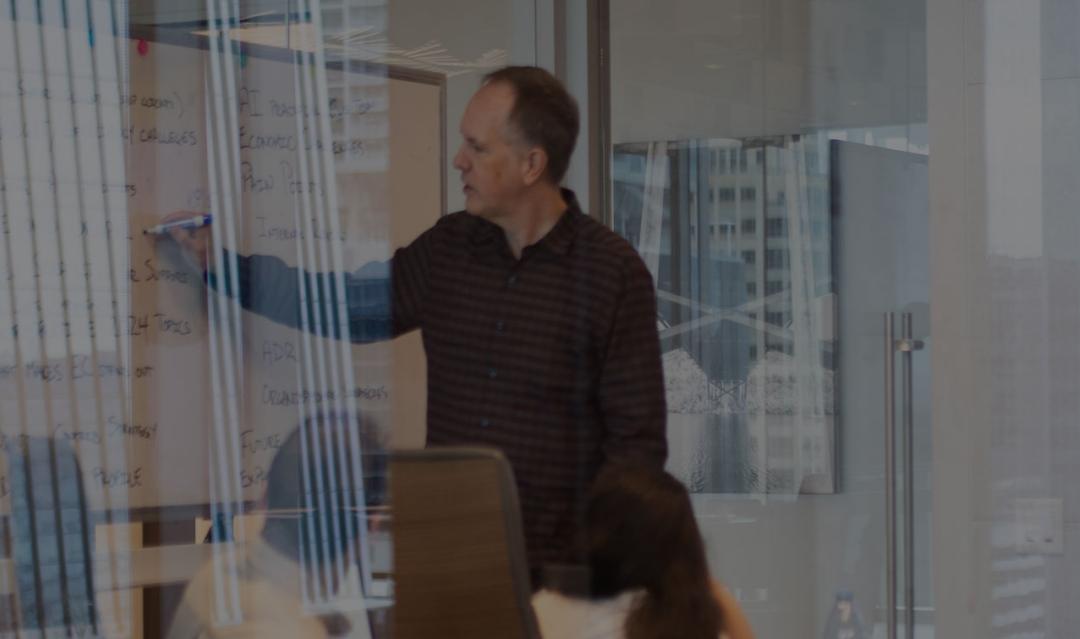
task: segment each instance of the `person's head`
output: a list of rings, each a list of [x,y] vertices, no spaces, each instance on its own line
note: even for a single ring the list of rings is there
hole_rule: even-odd
[[[270,465],[265,498],[268,515],[261,535],[274,547],[313,570],[333,564],[341,558],[355,557],[354,546],[363,525],[365,507],[385,504],[386,480],[385,456],[374,422],[359,416],[353,419],[344,414],[317,414],[306,420],[286,438]]]
[[[852,615],[853,605],[853,594],[849,591],[839,591],[836,596],[836,609],[840,617],[840,621],[846,623],[850,621]]]
[[[558,79],[539,67],[510,66],[489,73],[470,101],[461,120],[462,143],[454,159],[454,166],[461,172],[468,213],[492,219],[506,215],[529,194],[546,189],[557,189],[567,170],[579,130],[579,117],[576,103]]]
[[[686,489],[671,475],[659,469],[642,465],[612,465],[601,472],[591,490],[586,515],[587,552],[594,598],[606,598],[628,591],[643,590],[645,594],[631,612],[626,623],[627,639],[653,639],[661,637],[716,638],[721,630],[720,611],[713,597],[704,548]]]

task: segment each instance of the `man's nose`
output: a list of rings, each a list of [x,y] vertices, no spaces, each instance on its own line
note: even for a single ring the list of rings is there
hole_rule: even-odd
[[[460,171],[466,171],[466,164],[463,151],[459,148],[453,159],[453,164],[454,168]]]

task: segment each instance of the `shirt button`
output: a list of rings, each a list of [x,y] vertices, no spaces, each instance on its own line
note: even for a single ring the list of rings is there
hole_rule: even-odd
[[[488,376],[490,379],[494,379],[497,377],[498,373],[497,369],[493,368],[489,368],[488,371]]]
[[[505,322],[502,320],[500,320],[496,322],[495,326],[496,332],[500,333],[504,332],[505,328]]]
[[[517,275],[511,275],[507,280],[507,285],[509,286],[513,286],[516,284],[517,280]]]
[[[479,425],[483,428],[487,428],[491,426],[491,421],[487,418],[481,418],[479,421]]]

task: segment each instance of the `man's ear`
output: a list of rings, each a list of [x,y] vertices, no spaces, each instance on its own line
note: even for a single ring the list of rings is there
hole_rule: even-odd
[[[542,147],[538,146],[534,146],[527,151],[525,158],[523,176],[523,180],[528,187],[542,179],[546,171],[548,160],[548,156]]]

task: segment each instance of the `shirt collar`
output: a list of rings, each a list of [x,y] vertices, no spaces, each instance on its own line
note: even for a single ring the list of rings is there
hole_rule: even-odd
[[[532,246],[526,247],[526,251],[534,251],[541,248],[557,255],[567,255],[571,250],[580,222],[584,216],[573,191],[563,188],[561,193],[567,207],[554,227]],[[470,239],[475,250],[495,249],[506,244],[505,236],[501,227],[485,219],[476,217]]]
[[[576,195],[570,189],[561,189],[562,197],[567,203],[567,208],[553,228],[542,238],[535,245],[544,248],[558,255],[564,255],[568,254],[572,246],[581,218],[583,214],[577,201]]]

